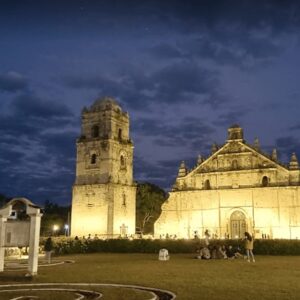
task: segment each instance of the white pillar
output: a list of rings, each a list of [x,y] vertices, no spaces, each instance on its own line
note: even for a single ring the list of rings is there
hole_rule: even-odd
[[[1,216],[0,217],[0,272],[3,272],[4,268],[4,258],[5,246],[4,248],[5,240],[5,223],[7,219]]]
[[[32,276],[37,274],[38,262],[39,247],[40,229],[41,218],[42,214],[38,213],[34,215],[30,214],[30,232],[29,251],[28,270],[30,275],[32,275]]]

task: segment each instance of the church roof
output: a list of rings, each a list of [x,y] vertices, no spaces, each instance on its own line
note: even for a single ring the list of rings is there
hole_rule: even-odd
[[[229,129],[232,128],[242,128],[237,124],[236,123],[234,124],[233,125],[229,127]]]
[[[206,159],[197,164],[194,168],[188,171],[185,176],[190,176],[200,171],[204,165],[208,163],[220,154],[231,154],[231,153],[235,155],[239,153],[243,153],[244,151],[248,151],[260,158],[260,160],[266,161],[269,163],[269,167],[278,167],[288,172],[288,167],[277,160],[277,159],[273,160],[271,156],[265,153],[251,145],[247,143],[242,139],[238,139],[230,136],[230,131],[229,133],[229,138],[226,143],[219,148],[215,151]],[[240,130],[242,133],[242,129],[239,125],[235,124],[228,128],[228,130]],[[233,149],[229,150],[233,145],[237,148],[233,151]],[[221,171],[220,169],[215,171]],[[233,144],[230,142],[235,142]]]
[[[115,99],[111,97],[107,96],[94,100],[96,101],[91,105],[90,109],[93,111],[106,110],[118,110],[122,111],[121,107],[119,105]]]

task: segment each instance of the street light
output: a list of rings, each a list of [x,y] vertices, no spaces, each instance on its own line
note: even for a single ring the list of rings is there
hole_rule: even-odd
[[[54,226],[53,224],[53,231],[55,237],[57,231],[59,230],[59,226],[55,224]]]

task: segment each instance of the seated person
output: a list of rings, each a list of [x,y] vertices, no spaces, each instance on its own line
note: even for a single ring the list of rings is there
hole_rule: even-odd
[[[207,247],[203,247],[205,248],[201,248],[199,251],[197,256],[195,257],[198,259],[209,259],[211,258],[210,251]]]
[[[235,257],[235,252],[232,246],[230,244],[226,249],[226,254],[229,259],[234,259]]]
[[[227,248],[226,255],[227,253],[228,258],[233,258],[231,259],[237,258],[241,258],[245,257],[240,253],[240,248],[238,247],[235,248],[230,245]]]
[[[217,249],[217,258],[222,259],[227,259],[226,251],[225,250],[225,246],[223,245],[224,246],[219,246]]]

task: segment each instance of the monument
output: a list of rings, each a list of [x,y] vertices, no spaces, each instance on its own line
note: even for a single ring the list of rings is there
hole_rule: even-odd
[[[169,197],[162,206],[162,212],[155,224],[155,236],[174,236],[182,238],[204,237],[205,230],[209,230],[212,236],[222,238],[240,238],[244,236],[244,232],[247,231],[254,234],[256,238],[282,238],[293,239],[300,238],[300,173],[298,161],[295,153],[291,154],[291,158],[288,165],[283,164],[278,160],[276,148],[269,154],[262,152],[257,138],[252,145],[246,143],[243,136],[243,129],[237,125],[228,128],[228,137],[226,143],[220,147],[213,145],[211,154],[207,159],[199,156],[195,167],[189,171],[183,162],[181,162],[177,178]]]
[[[128,113],[123,111],[116,101],[112,98],[108,97],[97,99],[90,107],[82,110],[82,119],[81,134],[77,141],[76,179],[73,188],[71,223],[71,236],[77,236],[98,235],[99,237],[108,238],[126,237],[135,233],[136,189],[133,179],[133,144],[129,132],[129,117]]]
[[[5,247],[29,247],[29,256],[28,267],[29,275],[36,275],[38,267],[38,255],[39,249],[40,227],[42,214],[39,207],[35,205],[29,200],[25,198],[14,198],[5,205],[0,211],[0,272],[4,271],[4,255]]]

